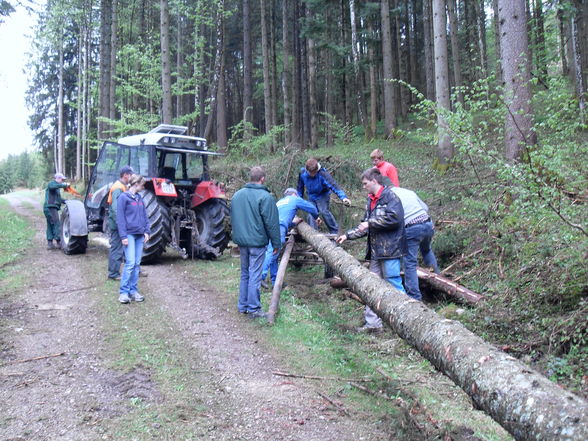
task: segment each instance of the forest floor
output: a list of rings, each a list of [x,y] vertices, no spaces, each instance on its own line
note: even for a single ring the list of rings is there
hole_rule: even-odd
[[[117,301],[118,283],[106,280],[107,242],[101,234],[91,234],[87,255],[71,256],[45,248],[44,225],[39,194],[19,192],[4,197],[32,231],[30,246],[0,269],[0,440],[186,440],[190,439],[257,440],[507,440],[509,435],[480,411],[474,410],[468,397],[389,330],[379,336],[354,336],[349,317],[335,318],[341,325],[325,333],[325,324],[314,315],[311,297],[318,295],[325,310],[333,295],[314,272],[291,272],[281,314],[275,327],[251,320],[235,311],[238,261],[227,253],[217,262],[185,261],[170,254],[159,264],[145,267],[148,276],[139,280],[146,302],[120,306]],[[353,377],[367,387],[374,395],[362,392],[341,377],[340,365],[346,365],[345,377]],[[274,375],[276,371],[323,376],[324,379],[290,378]],[[349,309],[359,321],[362,312],[351,300]],[[380,376],[373,367],[383,368],[393,381]]]

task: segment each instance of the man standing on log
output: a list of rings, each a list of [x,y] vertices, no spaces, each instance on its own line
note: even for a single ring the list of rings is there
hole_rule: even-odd
[[[279,200],[276,204],[279,214],[280,236],[282,245],[284,244],[286,235],[288,229],[294,226],[295,215],[298,210],[306,211],[319,225],[321,221],[319,217],[318,212],[315,205],[301,198],[298,194],[297,190],[293,188],[287,188],[284,193],[284,197]],[[265,281],[268,271],[270,272],[270,278],[274,286],[278,270],[278,253],[273,252],[274,248],[270,242],[267,247],[261,278],[261,285],[265,288],[269,287]],[[296,218],[299,222],[303,219]]]
[[[419,248],[425,265],[432,267],[435,273],[440,273],[437,263],[436,258],[431,248],[431,243],[434,233],[434,227],[428,212],[428,207],[418,196],[415,192],[407,189],[392,186],[392,190],[398,197],[401,200],[404,212],[404,220],[408,249],[404,258],[405,284],[408,295],[417,300],[423,300],[419,287],[417,272],[417,263]]]
[[[326,169],[322,168],[320,164],[315,158],[310,158],[305,162],[305,167],[301,169],[298,179],[297,190],[300,197],[304,197],[305,187],[308,192],[308,198],[310,202],[314,204],[328,229],[331,234],[338,234],[339,227],[333,215],[329,210],[330,194],[332,192],[338,196],[346,206],[352,205],[345,193],[331,176]],[[309,215],[308,222],[313,228],[317,229],[317,225],[313,217]]]
[[[384,160],[383,152],[379,149],[376,149],[371,152],[370,157],[374,166],[379,170],[381,175],[389,179],[391,184],[396,187],[400,187],[399,180],[397,170],[395,166],[391,163]]]
[[[337,238],[336,242],[340,244],[349,239],[355,239],[368,235],[366,259],[370,262],[370,271],[385,279],[398,291],[405,293],[400,274],[401,259],[406,252],[407,248],[404,223],[404,213],[401,201],[390,188],[380,184],[381,174],[377,169],[372,168],[365,171],[362,175],[362,185],[368,194],[367,206],[363,220],[357,227],[350,230]],[[356,330],[360,332],[380,332],[382,328],[382,321],[366,304],[365,313],[365,324]]]
[[[239,312],[245,313],[251,318],[265,318],[266,314],[261,308],[260,294],[261,274],[267,245],[270,240],[275,253],[278,254],[281,244],[278,211],[275,200],[265,185],[265,172],[262,167],[256,166],[250,170],[250,182],[236,192],[232,199],[231,204],[232,239],[239,247],[240,251],[241,273],[238,306]]]

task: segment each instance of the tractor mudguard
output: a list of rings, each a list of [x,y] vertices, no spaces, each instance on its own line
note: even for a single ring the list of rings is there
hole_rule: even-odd
[[[85,208],[83,203],[78,200],[65,200],[69,214],[69,234],[72,236],[88,236],[88,227]]]
[[[216,182],[210,181],[203,181],[198,184],[192,197],[191,202],[191,207],[192,209],[205,202],[211,199],[226,199],[226,194],[224,188]]]

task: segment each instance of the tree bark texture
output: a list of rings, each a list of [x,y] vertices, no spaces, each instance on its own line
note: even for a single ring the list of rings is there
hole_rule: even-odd
[[[292,138],[291,133],[292,128],[291,127],[291,71],[290,67],[291,59],[291,39],[289,29],[290,29],[289,16],[290,0],[283,0],[282,13],[282,45],[283,49],[282,62],[283,62],[282,77],[283,115],[283,120],[285,129],[284,140],[286,145],[290,144]]]
[[[118,42],[118,0],[113,0],[112,7],[112,24],[111,37],[110,70],[109,113],[109,117],[112,121],[116,119],[116,61]]]
[[[434,288],[445,293],[450,296],[457,298],[468,303],[475,304],[482,300],[483,296],[468,289],[440,275],[423,268],[417,267],[417,275],[420,280],[424,280],[428,284]]]
[[[299,233],[366,304],[401,337],[414,347],[426,358],[464,390],[472,399],[475,404],[487,413],[518,440],[566,441],[585,441],[588,437],[588,402],[579,397],[564,390],[527,366],[491,345],[469,331],[458,322],[442,318],[423,304],[397,291],[389,284],[361,265],[357,260],[305,223],[298,225]]]
[[[227,111],[226,107],[225,84],[225,61],[224,63],[225,54],[223,50],[219,80],[219,84],[217,92],[216,109],[216,140],[219,147],[223,148],[227,148],[227,126],[226,115]]]
[[[250,16],[250,0],[243,0],[243,84],[243,119],[245,122],[251,124],[253,120],[253,88],[252,65],[251,27]],[[252,135],[251,131],[247,123],[246,126],[245,138],[250,138]]]
[[[101,33],[100,40],[100,63],[99,67],[100,75],[99,98],[100,116],[104,118],[109,118],[111,68],[110,70],[111,54],[112,9],[112,0],[100,0]],[[98,139],[106,139],[108,127],[107,123],[98,119]]]
[[[162,73],[162,123],[171,125],[173,114],[171,83],[171,65],[170,42],[170,34],[169,11],[168,0],[160,0],[160,21],[161,43]]]
[[[451,51],[453,68],[454,84],[457,89],[457,96],[458,100],[462,105],[464,101],[461,87],[463,86],[461,69],[461,65],[459,53],[458,23],[456,12],[456,0],[447,0],[447,10],[449,18],[450,30]]]
[[[318,111],[317,98],[317,64],[315,42],[311,36],[307,36],[308,77],[309,99],[309,117],[310,125],[309,148],[314,149],[318,148],[318,124],[317,115]],[[312,21],[312,10],[307,5],[306,16],[309,21]]]
[[[439,135],[437,156],[439,165],[443,167],[449,164],[454,154],[454,149],[450,137],[447,132],[447,123],[441,112],[442,109],[450,109],[449,79],[448,72],[447,41],[446,31],[447,27],[445,0],[433,0],[433,6],[432,10],[433,14],[434,48],[435,70],[435,90],[437,107],[439,110],[437,120],[439,129],[438,136]]]
[[[390,10],[390,4],[389,0],[382,0],[380,5],[381,9],[382,45],[384,82],[383,86],[384,92],[384,104],[385,136],[387,139],[393,137],[397,124],[397,119],[395,105],[395,88],[392,82],[393,76],[393,66],[392,43],[391,29]]]
[[[360,59],[358,41],[356,15],[355,4],[355,0],[349,0],[349,7],[350,15],[349,17],[351,25],[351,36],[353,64],[355,80],[353,88],[354,87],[356,91],[357,107],[360,124],[365,128],[366,126],[363,109],[364,109],[361,81],[360,68],[359,63]]]
[[[263,86],[265,131],[263,132],[268,133],[272,127],[272,110],[271,106],[272,102],[271,98],[270,71],[270,57],[267,13],[267,7],[266,5],[268,0],[260,0],[261,28],[262,48],[263,80]]]
[[[505,94],[504,98],[508,109],[505,121],[505,155],[508,160],[513,161],[519,160],[525,147],[535,144],[535,136],[532,130],[533,121],[531,108],[530,63],[528,56],[528,38],[526,21],[525,0],[498,0],[500,30],[501,38],[501,56]]]
[[[282,255],[278,269],[275,282],[272,291],[272,296],[269,309],[268,310],[268,322],[273,325],[275,317],[279,309],[279,303],[284,279],[289,260],[295,241],[295,235],[291,234],[287,242]]]
[[[57,147],[57,167],[56,171],[62,173],[66,174],[65,165],[65,136],[64,129],[65,131],[64,110],[64,68],[63,29],[61,29],[60,41],[59,52],[58,83],[58,114]]]
[[[425,66],[424,65],[426,87],[424,92],[428,100],[435,100],[435,83],[434,60],[434,46],[432,34],[433,34],[431,0],[423,0],[423,8],[424,44]]]

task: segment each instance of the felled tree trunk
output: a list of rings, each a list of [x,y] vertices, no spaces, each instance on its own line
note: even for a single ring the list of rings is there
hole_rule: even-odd
[[[476,404],[507,430],[518,440],[556,440],[585,441],[588,437],[588,403],[581,398],[562,389],[534,370],[482,340],[455,321],[444,319],[421,303],[397,291],[389,284],[365,268],[353,257],[314,230],[307,223],[302,223],[297,227],[301,235],[365,303],[402,338],[414,347],[426,358],[464,390]]]
[[[419,267],[417,269],[417,275],[419,280],[423,280],[432,287],[443,292],[452,297],[455,297],[463,301],[474,304],[483,299],[483,296],[468,289],[440,275]]]

